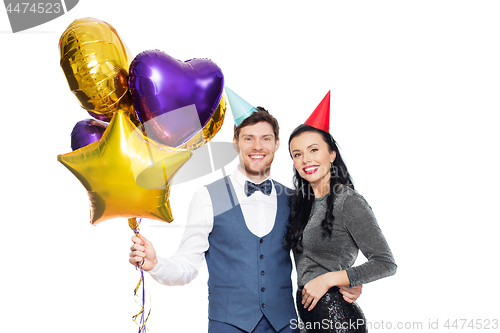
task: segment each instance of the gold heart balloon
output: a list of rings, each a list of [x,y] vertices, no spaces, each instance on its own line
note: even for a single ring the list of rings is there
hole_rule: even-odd
[[[178,148],[194,150],[201,147],[211,140],[218,132],[222,126],[223,122],[224,122],[227,103],[226,102],[222,94],[218,107],[212,116],[209,121],[202,130],[201,130],[189,140],[185,143],[179,146]]]
[[[71,90],[75,95],[83,108],[96,118],[107,121],[119,110],[123,111],[132,116],[133,110],[132,101],[128,86],[128,71],[132,58],[127,48],[111,24],[94,18],[78,19],[71,23],[59,39],[60,63]]]
[[[118,111],[112,119],[102,136],[100,140],[67,154],[58,156],[58,161],[68,168],[80,181],[88,191],[91,207],[91,223],[96,224],[105,220],[117,217],[134,218],[134,217],[147,218],[168,222],[173,221],[169,200],[170,187],[173,177],[178,170],[192,155],[192,151],[164,146],[149,139],[125,116],[123,111]]]

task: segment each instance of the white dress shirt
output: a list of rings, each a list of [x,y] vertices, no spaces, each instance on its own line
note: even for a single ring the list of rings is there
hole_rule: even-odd
[[[167,285],[183,285],[188,283],[198,275],[198,271],[204,259],[205,253],[209,247],[208,238],[214,223],[213,209],[210,194],[205,186],[194,193],[190,204],[185,231],[178,249],[170,258],[158,257],[158,264],[149,273],[157,282]],[[237,167],[234,173],[229,176],[241,208],[248,229],[258,237],[263,237],[273,229],[277,210],[277,194],[273,183],[272,191],[269,197],[258,190],[247,198],[244,192],[244,185],[248,178],[239,171]]]

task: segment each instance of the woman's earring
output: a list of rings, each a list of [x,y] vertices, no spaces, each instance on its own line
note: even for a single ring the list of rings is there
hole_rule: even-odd
[[[302,183],[301,190],[303,198],[305,198],[304,185],[304,183]]]
[[[332,161],[331,164],[331,177],[334,177],[336,173],[336,165],[335,167]]]

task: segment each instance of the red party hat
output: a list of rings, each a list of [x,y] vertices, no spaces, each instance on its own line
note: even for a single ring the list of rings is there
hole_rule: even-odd
[[[330,105],[330,91],[329,91],[313,112],[307,120],[306,120],[305,124],[327,132],[329,132]]]

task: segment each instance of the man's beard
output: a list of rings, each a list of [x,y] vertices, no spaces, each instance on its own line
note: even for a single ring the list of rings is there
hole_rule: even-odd
[[[262,170],[255,170],[251,169],[249,161],[245,160],[244,163],[245,172],[249,175],[256,176],[258,176],[266,174],[266,172],[270,170],[272,162],[273,162],[274,156],[272,156],[268,163],[265,166]]]

